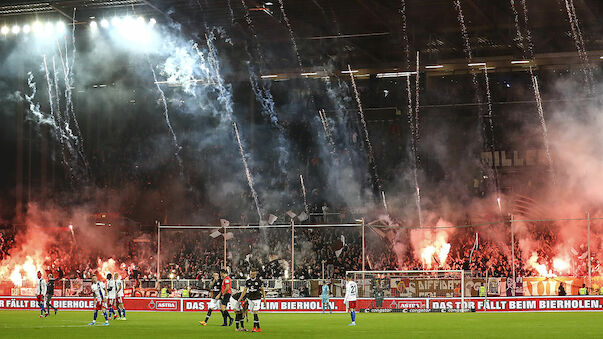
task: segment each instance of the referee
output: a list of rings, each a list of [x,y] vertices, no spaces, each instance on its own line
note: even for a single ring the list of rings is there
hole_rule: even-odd
[[[227,275],[227,271],[224,269],[220,270],[220,275],[222,279],[221,289],[221,293],[219,294],[219,298],[221,298],[221,312],[223,316],[224,322],[222,326],[231,326],[234,320],[230,315],[227,309],[227,306],[230,300],[232,291],[232,283],[231,278]]]

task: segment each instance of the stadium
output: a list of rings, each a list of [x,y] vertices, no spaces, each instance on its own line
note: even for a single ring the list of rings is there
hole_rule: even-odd
[[[595,0],[170,0],[4,0],[0,6],[0,338],[166,338],[265,336],[269,338],[464,337],[598,337],[603,329],[599,318],[603,309],[603,77],[603,2]]]

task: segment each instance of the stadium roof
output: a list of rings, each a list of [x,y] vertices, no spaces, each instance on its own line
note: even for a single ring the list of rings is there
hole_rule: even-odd
[[[345,51],[346,62],[359,67],[390,69],[403,64],[401,0],[283,0],[286,11],[300,44],[302,56],[309,66],[316,60]],[[40,1],[6,0],[0,6],[0,23],[10,25],[31,16],[71,18],[74,7],[79,21],[88,21],[92,17],[132,14],[156,17],[158,21],[170,21],[178,23],[190,33],[201,32],[205,24],[228,27],[234,22],[235,39],[249,39],[250,32],[244,16],[245,12],[241,0],[79,0]],[[409,36],[411,51],[420,50],[424,64],[460,63],[466,58],[453,0],[406,0]],[[493,1],[461,0],[475,59],[493,58],[520,59],[524,56],[516,35],[514,15],[509,0]],[[579,62],[564,1],[528,0],[529,25],[537,57],[545,64],[570,64]],[[243,0],[251,10],[251,17],[264,48],[276,50],[290,48],[289,33],[280,10],[279,0],[269,1]],[[603,49],[603,2],[596,0],[573,0],[586,48],[593,53],[593,61],[598,62]],[[521,1],[515,1],[520,14],[519,21],[523,24]]]

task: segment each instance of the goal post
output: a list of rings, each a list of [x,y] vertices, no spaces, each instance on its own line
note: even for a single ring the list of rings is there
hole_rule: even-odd
[[[413,299],[436,299],[442,301],[447,299],[460,301],[459,307],[454,309],[463,312],[467,309],[465,299],[466,292],[465,273],[463,270],[389,270],[385,271],[347,271],[345,275],[352,275],[352,280],[357,283],[359,292],[359,297],[373,299],[371,303],[371,308],[382,308],[385,299],[398,299],[402,298]],[[425,308],[429,307],[429,303],[425,303]],[[443,307],[437,307],[439,310]]]

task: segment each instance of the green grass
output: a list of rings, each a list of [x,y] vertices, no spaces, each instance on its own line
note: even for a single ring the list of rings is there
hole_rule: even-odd
[[[436,313],[418,314],[357,314],[357,327],[348,327],[349,316],[345,314],[324,315],[320,314],[260,314],[262,334],[234,332],[234,327],[226,328],[218,326],[221,322],[220,314],[213,314],[208,326],[202,327],[198,323],[206,313],[156,313],[128,312],[128,321],[112,321],[109,327],[98,325],[91,327],[87,326],[91,319],[92,312],[63,311],[44,319],[39,318],[39,312],[31,311],[0,311],[0,337],[7,338],[166,338],[234,337],[239,338],[253,336],[260,336],[266,338],[363,338],[370,339],[393,338],[551,338],[600,338],[603,330],[602,313],[591,312],[559,313],[496,313],[440,314]],[[252,317],[246,325],[249,329],[252,325]]]

